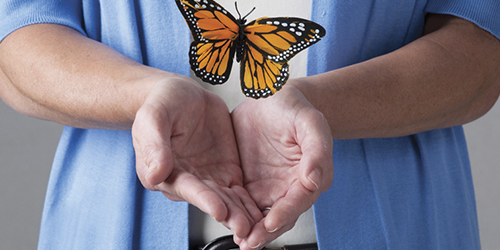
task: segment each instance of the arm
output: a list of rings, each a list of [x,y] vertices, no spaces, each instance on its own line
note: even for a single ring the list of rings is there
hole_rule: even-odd
[[[426,26],[427,35],[396,51],[355,65],[313,76],[290,80],[287,86],[270,98],[256,101],[248,100],[238,106],[232,113],[233,122],[237,136],[245,182],[245,186],[260,208],[272,207],[268,214],[256,224],[247,239],[235,239],[242,249],[249,250],[255,246],[262,247],[293,227],[298,217],[315,203],[320,194],[329,188],[333,179],[332,146],[325,143],[332,138],[355,138],[400,136],[469,122],[485,113],[495,102],[500,90],[500,41],[474,25],[461,19],[448,16],[429,16]],[[290,150],[296,145],[300,150]],[[316,147],[312,151],[307,145]]]
[[[71,126],[89,128],[111,128],[130,129],[136,112],[144,101],[150,89],[155,82],[165,77],[171,77],[175,75],[139,64],[118,53],[109,47],[85,37],[73,29],[64,26],[48,24],[39,24],[24,27],[7,36],[0,44],[0,67],[5,75],[0,74],[0,94],[4,101],[20,112],[35,117],[54,121]]]
[[[500,92],[500,41],[490,34],[469,22],[452,16],[430,15],[427,20],[425,28],[425,36],[394,52],[354,65],[322,74],[291,81],[291,85],[300,89],[309,101],[324,114],[330,125],[334,138],[394,137],[463,124],[478,118],[487,112],[494,104]]]
[[[244,189],[241,169],[229,112],[223,100],[203,88],[190,78],[145,66],[130,60],[109,47],[85,37],[72,29],[60,25],[40,24],[19,29],[7,37],[0,45],[0,91],[2,99],[22,113],[72,126],[87,128],[131,129],[136,156],[136,169],[142,184],[148,189],[162,192],[166,197],[176,201],[188,201],[228,227],[241,237],[246,236],[254,222],[261,219],[261,212]]]

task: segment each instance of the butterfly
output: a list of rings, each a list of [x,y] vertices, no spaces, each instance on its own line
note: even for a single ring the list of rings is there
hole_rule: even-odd
[[[190,29],[194,40],[191,44],[189,53],[191,69],[203,81],[215,85],[225,83],[229,77],[235,56],[240,65],[240,81],[243,94],[256,99],[268,97],[280,90],[289,78],[289,68],[288,61],[298,53],[320,40],[325,34],[325,29],[318,24],[305,19],[290,17],[260,18],[246,24],[246,18],[253,10],[242,18],[236,6],[239,18],[238,20],[214,0],[176,0],[177,5]]]

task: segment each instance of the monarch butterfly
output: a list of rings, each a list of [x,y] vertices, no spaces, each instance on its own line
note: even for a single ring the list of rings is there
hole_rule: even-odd
[[[213,0],[176,0],[177,5],[191,30],[194,40],[191,45],[189,54],[191,68],[199,79],[214,85],[224,83],[228,80],[235,54],[237,62],[241,62],[240,69],[240,81],[243,94],[256,99],[270,96],[282,88],[289,78],[289,68],[288,61],[299,52],[319,41],[325,34],[325,29],[318,24],[305,19],[288,17],[260,18],[246,24],[246,18],[252,11],[242,18],[239,13],[239,19],[235,18],[225,9]]]

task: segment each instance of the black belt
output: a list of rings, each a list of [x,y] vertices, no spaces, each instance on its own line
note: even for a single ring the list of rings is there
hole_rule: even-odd
[[[232,234],[227,236],[224,236],[216,239],[204,246],[196,246],[190,249],[195,250],[222,250],[239,249],[237,244],[234,243]],[[318,248],[317,244],[315,243],[310,243],[310,244],[288,245],[286,245],[280,248],[264,248],[264,250],[317,250]]]

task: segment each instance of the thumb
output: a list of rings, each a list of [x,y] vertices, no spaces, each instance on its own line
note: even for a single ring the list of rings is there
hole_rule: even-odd
[[[158,146],[153,145],[149,146],[146,146],[142,155],[145,157],[142,159],[138,158],[136,168],[140,178],[142,176],[141,182],[147,189],[154,190],[158,190],[155,187],[163,182],[169,177],[172,172],[173,167],[174,163],[172,152],[169,147],[165,146]],[[142,160],[143,164],[138,163]]]
[[[165,130],[170,130],[168,126],[161,126],[162,122],[156,119],[158,110],[151,105],[143,105],[136,115],[132,130],[133,143],[136,155],[136,170],[139,178],[144,187],[150,190],[159,190],[155,187],[167,179],[171,173],[174,165],[174,160],[173,153],[170,146],[170,132]]]
[[[301,122],[298,127],[299,141],[302,150],[301,169],[301,182],[308,190],[314,192],[318,190],[322,192],[327,190],[330,187],[333,180],[333,161],[332,157],[333,151],[333,141],[330,128],[327,122],[319,111],[311,108],[311,112],[307,112],[306,122]]]
[[[300,162],[301,168],[300,180],[303,186],[307,189],[312,192],[318,191],[323,192],[330,188],[333,180],[333,165],[332,154],[333,148],[329,146],[327,147],[317,146],[323,144],[319,141],[313,148],[303,147],[303,157]]]
[[[313,192],[319,190],[322,183],[321,177],[322,175],[321,171],[322,172],[319,168],[315,168],[306,176],[306,180],[302,180],[302,183],[308,190]]]

